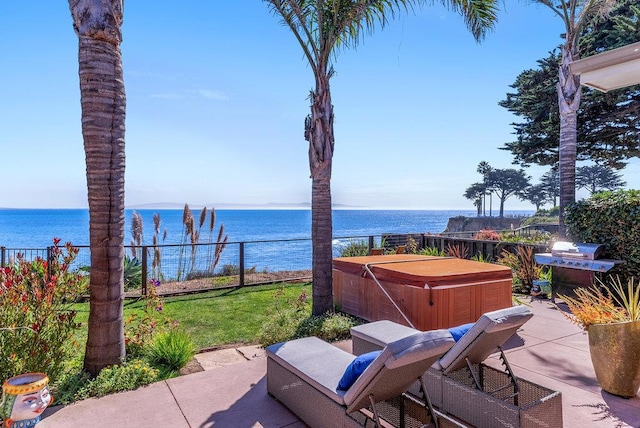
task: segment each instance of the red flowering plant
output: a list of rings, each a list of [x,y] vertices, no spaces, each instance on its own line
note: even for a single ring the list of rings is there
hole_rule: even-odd
[[[480,231],[475,234],[474,239],[481,240],[490,240],[499,241],[500,239],[500,234],[493,230],[489,229],[481,229]]]
[[[54,238],[48,260],[38,258],[28,261],[19,253],[14,263],[0,268],[0,382],[19,374],[29,372],[46,372],[53,382],[61,373],[74,348],[73,332],[80,326],[75,321],[74,301],[86,291],[87,281],[78,271],[70,268],[79,251],[69,243],[60,248],[60,239]]]
[[[160,285],[160,281],[152,279],[148,281],[147,294],[141,298],[145,302],[141,308],[131,312],[124,322],[125,332],[125,339],[127,358],[134,358],[144,355],[144,346],[151,343],[153,338],[156,333],[177,327],[178,323],[170,319],[164,312],[164,303],[157,289]]]

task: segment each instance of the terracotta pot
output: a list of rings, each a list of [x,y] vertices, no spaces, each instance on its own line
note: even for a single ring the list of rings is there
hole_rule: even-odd
[[[26,373],[11,378],[5,381],[2,387],[2,399],[0,402],[0,417],[4,420],[3,427],[23,428],[32,427],[40,421],[42,413],[48,405],[53,401],[48,389],[49,377],[43,373]]]
[[[591,358],[598,381],[603,390],[612,394],[624,397],[634,397],[640,388],[640,321],[606,324],[596,324],[589,326],[588,331]]]

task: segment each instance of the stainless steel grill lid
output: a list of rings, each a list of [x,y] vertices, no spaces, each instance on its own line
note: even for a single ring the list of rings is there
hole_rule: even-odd
[[[552,246],[551,253],[553,256],[567,258],[576,258],[588,260],[595,260],[601,257],[604,250],[604,244],[582,243],[576,243],[564,241],[558,241]]]

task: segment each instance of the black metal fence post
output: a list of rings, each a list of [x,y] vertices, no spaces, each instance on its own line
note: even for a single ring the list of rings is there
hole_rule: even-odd
[[[141,277],[142,285],[142,295],[146,296],[147,294],[148,269],[148,253],[147,255],[148,247],[146,246],[142,246],[142,279]]]
[[[374,247],[374,236],[370,235],[369,238],[369,253],[371,253],[371,251]]]
[[[2,266],[2,267],[6,266],[6,247],[2,246],[1,248],[0,246],[0,254],[1,252],[0,259],[0,266]]]
[[[47,264],[47,271],[50,276],[52,272],[53,258],[53,247],[49,246],[48,248],[47,246],[47,258],[46,256]]]
[[[244,242],[240,242],[239,245],[239,284],[241,287],[245,285],[245,270],[244,263],[245,265],[244,254]]]

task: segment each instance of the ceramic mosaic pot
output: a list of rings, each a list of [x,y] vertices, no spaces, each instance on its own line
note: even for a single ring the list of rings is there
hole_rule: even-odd
[[[3,427],[12,428],[26,428],[35,426],[41,420],[41,414],[45,409],[53,400],[48,389],[49,377],[43,373],[27,373],[10,378],[5,381],[2,387],[2,399],[0,402],[0,417],[4,420]]]
[[[598,382],[604,391],[623,397],[635,397],[640,387],[640,321],[589,325],[588,334],[591,358]]]

